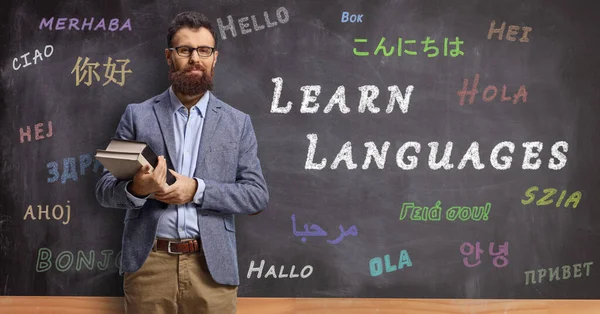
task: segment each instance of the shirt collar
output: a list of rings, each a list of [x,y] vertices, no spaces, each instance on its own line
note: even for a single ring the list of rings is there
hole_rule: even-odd
[[[210,91],[206,91],[205,93],[191,109],[196,110],[200,113],[201,117],[205,117],[205,115],[207,108],[210,95]],[[173,92],[172,86],[170,86],[168,90],[169,90],[170,102],[170,107],[173,114],[181,108],[185,108],[185,107]]]

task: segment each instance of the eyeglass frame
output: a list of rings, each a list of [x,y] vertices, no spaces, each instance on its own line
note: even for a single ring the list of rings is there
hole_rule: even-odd
[[[193,51],[197,52],[198,56],[201,58],[207,58],[211,57],[214,53],[215,51],[215,47],[204,46],[200,46],[195,48],[190,46],[187,46],[183,45],[185,46],[169,47],[168,50],[173,51],[175,51],[178,56],[182,58],[189,58],[193,56]],[[178,48],[182,48],[184,47],[188,48],[192,50],[193,50],[190,54],[189,56],[181,56],[177,50]],[[201,48],[209,48],[212,50],[211,51],[210,55],[206,56],[204,56],[200,55],[199,50],[197,50]]]

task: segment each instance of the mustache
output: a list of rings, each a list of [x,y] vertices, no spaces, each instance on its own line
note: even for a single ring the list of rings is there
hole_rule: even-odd
[[[194,70],[200,70],[204,72],[206,72],[206,68],[203,66],[199,64],[194,64],[196,65],[189,66],[184,69],[183,68],[183,72],[190,72]]]

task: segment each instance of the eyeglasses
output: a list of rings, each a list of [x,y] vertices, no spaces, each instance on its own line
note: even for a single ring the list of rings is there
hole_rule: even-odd
[[[193,51],[197,51],[199,56],[204,58],[209,57],[212,55],[215,49],[214,47],[202,46],[195,48],[187,46],[178,46],[180,47],[168,48],[168,49],[172,51],[175,50],[180,57],[188,58],[192,55]]]

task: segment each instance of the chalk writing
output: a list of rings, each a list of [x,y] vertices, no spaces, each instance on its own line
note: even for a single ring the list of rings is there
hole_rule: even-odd
[[[462,90],[458,91],[457,94],[459,97],[459,103],[462,107],[464,105],[466,96],[469,96],[469,104],[473,104],[475,100],[475,96],[480,92],[477,89],[479,83],[480,75],[476,74],[473,82],[473,86],[470,91],[468,88],[469,80],[464,78]],[[521,85],[516,93],[511,97],[506,97],[507,86],[503,84],[502,92],[500,96],[500,102],[511,102],[516,105],[520,100],[522,103],[526,103],[528,94],[525,86]],[[483,102],[489,102],[493,101],[496,97],[498,93],[498,88],[495,86],[489,85],[483,90],[482,97]]]
[[[75,17],[73,18],[61,17],[57,18],[51,17],[48,19],[44,18],[40,21],[39,28],[41,30],[45,28],[49,30],[78,30],[82,31],[87,30],[92,31],[107,30],[111,32],[127,30],[132,31],[131,20],[128,18],[123,22],[118,18],[109,19],[108,26],[104,18],[97,19],[94,25],[95,18],[93,17],[83,19],[80,25],[80,19]]]
[[[106,271],[110,266],[114,266],[117,270],[119,267],[121,252],[114,256],[115,250],[103,250],[97,255],[95,250],[90,250],[86,252],[82,250],[78,250],[77,252],[65,251],[60,252],[54,259],[52,258],[53,254],[52,250],[47,248],[39,248],[36,263],[36,272],[46,272],[54,269],[60,272],[65,272],[73,269],[78,272],[87,270],[92,271],[95,269],[102,271]]]
[[[32,65],[36,65],[38,61],[43,61],[42,53],[37,49],[36,48],[34,52],[33,63],[29,62],[28,57],[30,55],[30,51],[20,56],[21,59],[23,59],[24,64],[21,64],[18,58],[15,57],[12,62],[12,66],[15,71]],[[44,48],[43,55],[44,57],[49,58],[53,53],[54,49],[52,45],[46,45]]]
[[[415,203],[410,202],[406,202],[402,204],[399,220],[428,221],[441,221],[443,216],[446,220],[455,221],[458,219],[464,221],[472,220],[473,221],[487,221],[489,217],[489,213],[491,209],[491,203],[486,203],[485,206],[475,206],[471,207],[461,206],[453,206],[444,211],[444,216],[442,213],[441,202],[437,201],[433,207],[425,207],[415,206]],[[410,214],[407,219],[408,212],[410,212]]]
[[[430,37],[428,35],[424,40],[420,41],[413,39],[409,39],[397,38],[397,47],[395,41],[386,44],[386,38],[382,36],[377,47],[373,50],[373,55],[377,56],[381,53],[382,56],[388,57],[393,55],[396,48],[397,56],[407,55],[412,56],[418,55],[419,49],[430,58],[436,57],[440,55],[440,48],[436,45],[436,41]],[[456,37],[455,40],[450,41],[449,38],[444,38],[443,56],[449,56],[454,57],[463,56],[464,52],[460,50],[460,46],[465,43],[458,38],[460,37]],[[353,51],[355,56],[370,56],[370,50],[366,51],[358,51],[360,50],[354,46]],[[353,42],[362,44],[367,43],[369,39],[363,38],[355,38]],[[387,44],[389,47],[385,48]]]
[[[313,266],[309,265],[304,266],[299,273],[294,273],[296,266],[292,265],[288,273],[285,272],[285,266],[281,265],[278,272],[276,271],[277,269],[275,265],[271,265],[264,277],[265,279],[270,276],[274,278],[291,278],[289,279],[298,278],[307,279],[313,272]],[[265,260],[261,260],[260,266],[255,266],[255,262],[251,260],[247,275],[247,278],[250,279],[253,273],[256,273],[256,278],[260,279],[262,275],[264,268],[265,264]]]
[[[479,241],[475,243],[475,246],[468,242],[464,242],[460,247],[461,254],[465,256],[463,259],[463,263],[465,266],[470,268],[475,267],[481,264],[480,255],[485,252],[480,247],[480,243]],[[488,252],[490,256],[494,256],[492,261],[493,265],[497,268],[502,268],[508,265],[509,261],[507,257],[505,257],[509,255],[508,250],[508,243],[506,240],[503,245],[498,245],[498,251],[494,251],[494,242],[489,242],[489,248]],[[470,264],[469,260],[469,256],[473,255],[475,254],[474,258],[475,262]]]
[[[327,232],[317,225],[311,224],[309,228],[308,224],[304,224],[304,231],[297,231],[295,214],[292,214],[291,218],[292,220],[292,224],[293,234],[298,237],[302,237],[301,240],[304,244],[306,241],[306,237],[317,237],[321,236],[323,237],[327,236]],[[344,228],[341,224],[339,227],[340,231],[340,235],[334,240],[327,240],[327,242],[332,244],[336,244],[342,241],[344,237],[350,235],[355,236],[359,235],[356,226],[353,225],[348,228],[348,230],[344,230]]]
[[[44,123],[38,123],[34,125],[34,137],[36,141],[39,140],[52,137],[53,133],[52,128],[52,121],[47,121],[47,132],[44,136],[44,128],[43,130]],[[31,126],[26,126],[25,130],[21,127],[19,131],[20,143],[24,143],[26,138],[29,143],[32,139]]]
[[[62,205],[57,205],[51,206],[46,204],[44,209],[43,205],[37,205],[37,212],[38,214],[36,219],[35,211],[33,205],[29,205],[23,218],[24,221],[29,217],[30,220],[40,220],[44,219],[43,216],[45,217],[45,220],[49,220],[53,219],[59,221],[65,219],[62,223],[64,225],[68,224],[70,220],[71,214],[71,209],[70,202],[71,201],[67,200],[67,204],[63,207]],[[50,217],[50,213],[52,214]]]
[[[348,12],[344,11],[342,14],[341,21],[341,23],[348,23],[346,22],[355,23],[362,23],[363,21],[362,19],[364,15],[362,14],[351,14]]]
[[[243,35],[251,33],[253,29],[256,32],[265,29],[265,27],[270,28],[277,26],[278,24],[271,16],[270,18],[268,12],[264,10],[263,14],[265,25],[259,23],[260,17],[259,19],[254,15],[242,17],[237,20],[241,34]],[[220,32],[220,36],[223,40],[227,39],[226,31],[229,31],[234,39],[237,35],[236,24],[231,14],[226,17],[228,22],[225,26],[221,18],[217,18],[217,24]],[[276,11],[276,17],[280,24],[286,24],[289,20],[289,11],[284,7],[279,7]],[[250,28],[249,18],[252,22],[252,28]]]
[[[542,206],[551,205],[554,201],[556,199],[552,197],[557,193],[558,190],[554,188],[547,188],[542,191],[544,195],[534,203],[538,206]],[[583,194],[579,191],[574,191],[576,192],[572,192],[564,203],[564,208],[569,208],[570,204],[572,208],[576,208],[580,202]],[[524,206],[532,203],[536,198],[536,192],[540,190],[538,186],[532,186],[525,191],[525,196],[529,198],[520,200]],[[556,201],[556,207],[560,207],[566,195],[567,195],[567,191],[563,190],[560,195]]]
[[[79,56],[71,72],[71,74],[75,73],[76,86],[79,86],[82,82],[89,87],[94,81],[100,81],[100,77],[96,70],[101,65],[97,62],[91,63],[87,56],[84,60]],[[131,69],[126,69],[127,64],[131,61],[128,59],[120,59],[114,60],[118,63],[120,63],[120,67],[117,71],[117,68],[111,57],[108,56],[107,63],[103,64],[105,68],[104,75],[105,81],[102,86],[105,86],[112,82],[122,87],[125,85],[125,75],[133,73]],[[118,79],[114,77],[117,74]]]
[[[421,143],[410,141],[402,144],[396,152],[395,157],[396,165],[403,170],[412,170],[417,168],[419,160],[418,155],[421,151]],[[378,170],[384,169],[387,158],[387,153],[391,142],[385,141],[378,150],[376,142],[367,142],[363,144],[366,149],[364,162],[361,169],[366,170],[370,168],[371,163],[374,159]],[[431,142],[427,144],[430,148],[428,165],[431,170],[448,170],[455,167],[450,161],[453,146],[453,142],[447,142],[443,157],[440,162],[436,162],[438,153],[439,142]],[[515,144],[508,141],[497,144],[492,150],[490,155],[490,164],[497,170],[506,170],[512,167],[512,156],[498,156],[503,147],[508,149],[510,154],[515,152]],[[543,146],[543,142],[526,142],[522,144],[525,149],[525,153],[521,169],[538,170],[543,162],[537,157]],[[315,158],[319,135],[311,133],[306,136],[309,141],[306,160],[304,166],[306,170],[323,170],[327,164],[327,158],[323,158],[317,163]],[[341,148],[329,168],[335,170],[343,162],[348,170],[357,169],[358,165],[354,161],[353,145],[349,140]],[[559,170],[566,166],[567,160],[565,153],[568,149],[568,142],[560,141],[553,144],[551,151],[552,156],[548,162],[548,169]],[[458,164],[457,169],[463,170],[470,162],[475,170],[485,169],[485,164],[481,162],[478,142],[472,142]],[[414,154],[409,153],[414,150]]]
[[[402,113],[407,113],[409,107],[411,95],[415,87],[408,84],[404,96],[397,85],[392,85],[387,88],[390,93],[389,100],[385,112],[388,114],[392,113],[397,102]],[[379,96],[379,88],[373,85],[364,85],[357,88],[362,93],[358,105],[358,112],[363,113],[368,109],[369,113],[379,113],[381,109],[372,102]],[[307,85],[300,88],[303,93],[302,104],[301,102],[300,113],[306,113],[313,114],[318,112],[320,104],[316,102],[321,90],[321,85]],[[336,107],[342,114],[346,114],[350,112],[350,108],[346,105],[346,96],[345,87],[340,85],[330,99],[328,103],[323,109],[323,113],[330,113]],[[271,113],[276,113],[285,114],[289,113],[293,105],[291,101],[288,101],[285,107],[280,107],[279,102],[283,85],[283,79],[280,77],[276,77],[271,80],[275,84],[271,106]]]
[[[527,26],[520,27],[516,25],[509,25],[506,33],[506,37],[505,37],[507,41],[516,41],[517,37],[515,37],[519,32],[519,30],[522,30],[521,39],[520,37],[519,42],[525,42],[523,43],[529,42],[528,34],[532,31],[532,28]],[[503,37],[506,26],[506,22],[502,22],[501,27],[496,29],[496,21],[492,19],[490,26],[487,37],[489,41],[493,36],[493,34],[497,34],[497,40],[503,40]]]
[[[87,169],[92,165],[92,161],[95,161],[93,167],[92,171],[96,173],[103,170],[102,164],[94,158],[92,154],[83,154],[78,157],[79,162],[76,163],[76,157],[69,157],[62,160],[63,169],[62,174],[59,171],[59,165],[57,161],[52,161],[47,163],[47,167],[49,176],[46,181],[49,183],[57,182],[60,177],[60,181],[63,185],[69,180],[77,181],[79,176],[83,176],[86,175]],[[79,166],[79,175],[77,169],[77,163]]]
[[[395,264],[391,264],[390,255],[386,254],[383,259],[383,260],[379,257],[372,258],[369,262],[369,267],[371,276],[375,277],[383,274],[384,268],[386,273],[394,272],[398,270],[402,269],[406,266],[407,268],[412,266],[412,262],[407,251],[403,249],[400,253],[399,258],[397,265]],[[385,268],[383,267],[385,263]]]
[[[582,267],[585,268],[585,276],[588,277],[590,276],[590,267],[595,262],[586,262],[570,265],[558,266],[554,268],[545,268],[534,270],[529,270],[524,272],[525,276],[525,285],[534,284],[538,284],[542,283],[545,277],[548,276],[550,282],[557,280],[566,280],[583,277],[582,271]]]

